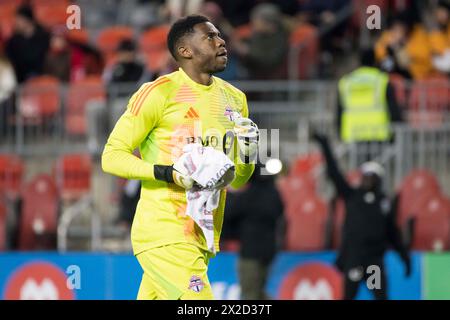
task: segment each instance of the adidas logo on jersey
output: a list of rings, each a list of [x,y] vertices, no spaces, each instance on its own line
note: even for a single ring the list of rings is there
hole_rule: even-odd
[[[198,119],[199,117],[199,116],[196,110],[192,107],[191,106],[185,115],[184,118],[189,119]]]

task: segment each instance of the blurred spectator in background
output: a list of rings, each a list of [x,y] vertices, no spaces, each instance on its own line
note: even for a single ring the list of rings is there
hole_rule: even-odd
[[[376,162],[366,162],[361,167],[362,179],[359,187],[352,187],[346,180],[339,169],[326,137],[315,132],[312,136],[314,140],[319,143],[327,165],[327,174],[335,187],[337,195],[343,199],[345,204],[345,218],[343,226],[341,244],[336,262],[337,267],[344,273],[344,299],[355,299],[360,282],[367,279],[374,271],[367,272],[369,266],[377,266],[380,271],[379,287],[372,289],[374,295],[377,300],[387,299],[387,282],[383,260],[385,252],[390,245],[397,251],[405,264],[405,273],[408,277],[411,272],[411,264],[409,254],[401,238],[401,234],[395,223],[397,207],[397,197],[392,205],[390,200],[382,190],[382,181],[384,174],[384,169]]]
[[[375,44],[375,51],[377,62],[379,62],[382,69],[387,72],[400,74],[407,78],[422,79],[432,74],[433,70],[431,55],[431,50],[427,33],[423,26],[415,17],[411,12],[407,11],[399,14],[392,19],[387,30],[383,32],[381,36]]]
[[[325,75],[329,74],[334,68],[333,63],[335,60],[335,55],[350,47],[349,39],[345,39],[345,34],[351,15],[343,11],[347,8],[350,12],[351,0],[300,0],[299,11],[297,15],[297,20],[301,23],[308,23],[316,27],[323,32],[320,38],[321,58]],[[339,14],[346,17],[345,19],[341,18]]]
[[[250,79],[273,79],[285,77],[286,68],[285,63],[288,50],[288,41],[289,35],[283,23],[281,13],[277,6],[269,3],[263,3],[256,6],[251,12],[251,37],[247,40],[234,38],[231,43],[233,51],[237,54],[248,71]]]
[[[428,20],[430,25],[429,40],[433,57],[432,59],[434,68],[439,71],[445,73],[450,73],[450,3],[447,1],[440,0],[437,5],[432,11],[432,19]]]
[[[401,110],[397,103],[394,88],[389,82],[389,75],[375,67],[375,59],[373,49],[366,49],[361,51],[360,56],[361,66],[340,79],[338,85],[338,94],[337,115],[336,115],[338,134],[342,141],[348,143],[355,143],[365,144],[373,142],[391,142],[392,136],[391,123],[402,121]]]
[[[6,47],[6,53],[14,68],[17,80],[20,84],[30,77],[42,74],[42,70],[46,54],[49,47],[49,34],[38,24],[34,18],[33,12],[31,8],[27,6],[20,6],[16,12],[14,30],[13,35],[7,40]]]
[[[63,82],[69,82],[71,78],[71,66],[72,52],[69,44],[65,36],[66,27],[62,26],[53,29],[51,34],[50,43],[50,47],[45,59],[44,68],[44,73],[48,75],[54,76]]]
[[[82,79],[88,76],[101,74],[103,69],[103,59],[99,51],[95,48],[88,44],[77,42],[73,40],[69,40],[67,34],[68,29],[64,26],[58,26],[53,28],[50,41],[50,47],[45,59],[44,68],[44,73],[56,77],[63,82],[74,82]]]
[[[252,300],[269,299],[265,292],[265,287],[271,263],[274,258],[279,247],[279,242],[277,236],[284,209],[280,194],[276,188],[273,175],[263,175],[261,171],[263,166],[255,167],[255,171],[250,181],[247,189],[242,192],[237,194],[231,206],[227,211],[227,219],[237,221],[240,244],[239,261],[238,269],[241,288],[241,299]]]
[[[95,101],[89,102],[86,108],[86,113],[88,124],[88,149],[91,154],[95,156],[99,155],[101,151],[101,147],[105,142],[107,133],[111,130],[110,125],[116,122],[126,109],[126,100],[132,92],[138,88],[142,83],[155,80],[158,75],[148,72],[144,65],[137,59],[136,46],[132,40],[127,39],[120,42],[117,48],[116,62],[111,67],[106,69],[103,75],[103,79],[109,90],[108,101]]]
[[[240,0],[217,0],[214,2],[218,3],[222,10],[226,19],[235,27],[249,23],[250,12],[255,5],[257,4],[257,0],[248,0],[244,1]]]
[[[0,47],[0,137],[6,136],[7,132],[7,128],[8,120],[13,113],[13,104],[14,106],[13,95],[14,91],[17,85],[17,83],[13,67],[4,53],[2,47]]]
[[[132,83],[136,83],[136,86],[156,78],[155,76],[149,74],[143,64],[137,60],[136,45],[133,40],[122,40],[117,49],[116,63],[104,71],[103,78],[106,84],[123,83],[131,82]],[[128,93],[126,93],[127,97]]]

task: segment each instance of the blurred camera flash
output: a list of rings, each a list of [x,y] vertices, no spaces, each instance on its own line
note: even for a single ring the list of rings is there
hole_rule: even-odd
[[[267,172],[274,175],[279,173],[282,169],[282,162],[278,159],[270,159],[266,162],[265,167]]]

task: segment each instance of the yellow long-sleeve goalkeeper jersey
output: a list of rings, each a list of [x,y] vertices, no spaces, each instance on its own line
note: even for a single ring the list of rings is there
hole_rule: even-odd
[[[126,110],[117,122],[108,139],[102,155],[102,167],[104,171],[124,178],[142,180],[141,194],[133,222],[131,236],[134,254],[156,247],[173,243],[185,242],[194,244],[207,250],[206,242],[201,230],[185,212],[187,204],[185,190],[172,183],[156,180],[154,176],[154,165],[171,165],[178,159],[185,144],[197,142],[225,152],[235,164],[235,178],[231,185],[236,188],[246,183],[254,169],[254,165],[242,163],[238,158],[237,144],[233,132],[232,112],[238,112],[244,117],[248,117],[248,109],[245,94],[220,78],[213,77],[212,84],[207,86],[194,82],[181,68],[177,71],[160,77],[154,81],[143,85],[130,99]],[[222,227],[226,192],[222,189],[219,205],[214,214],[215,248],[219,251],[219,239]],[[139,146],[141,158],[136,157],[132,152]]]

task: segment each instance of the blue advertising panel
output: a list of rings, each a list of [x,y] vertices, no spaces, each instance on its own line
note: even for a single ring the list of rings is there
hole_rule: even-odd
[[[73,253],[65,254],[37,252],[35,253],[10,253],[0,254],[0,299],[135,299],[143,271],[132,254]],[[275,299],[342,299],[342,275],[334,268],[335,252],[318,252],[316,253],[280,253],[272,265],[266,289],[269,296]],[[408,279],[404,275],[404,265],[395,253],[389,252],[385,260],[389,284],[388,291],[390,299],[421,299],[421,254],[417,253],[412,255],[413,273]],[[232,253],[221,253],[210,261],[209,276],[213,291],[216,299],[240,299],[240,288],[238,278],[238,257]],[[373,299],[370,291],[362,284],[357,299]]]

